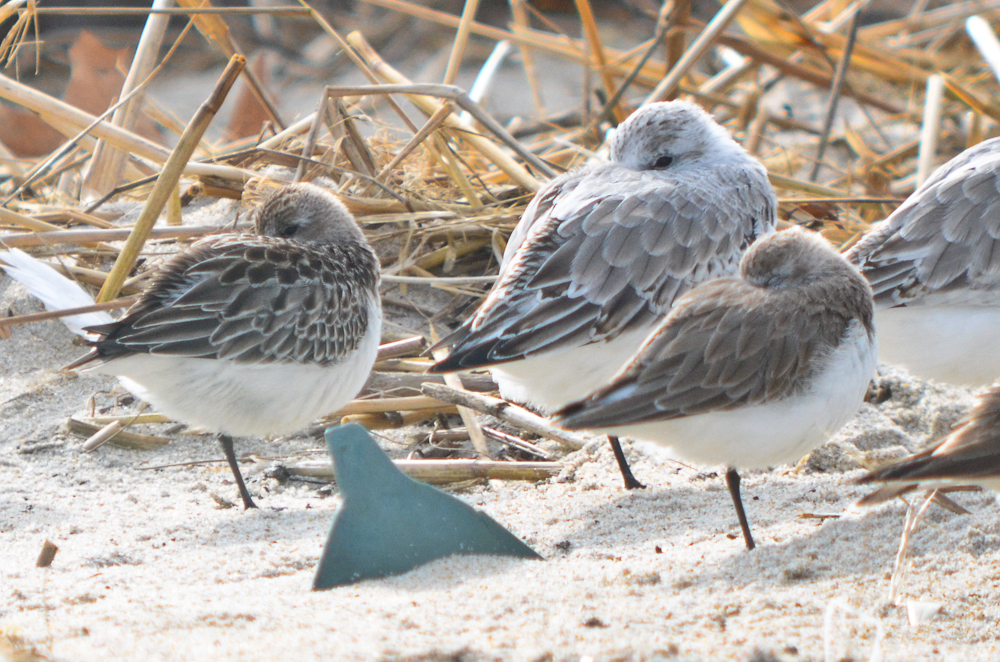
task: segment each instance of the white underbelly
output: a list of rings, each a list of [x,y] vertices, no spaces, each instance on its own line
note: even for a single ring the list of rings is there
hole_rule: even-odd
[[[959,385],[972,386],[988,385],[1000,376],[1000,307],[913,306],[880,310],[876,312],[875,323],[879,344],[879,357],[883,362],[900,365],[916,376]]]
[[[876,366],[876,348],[859,323],[854,323],[839,348],[830,355],[810,390],[802,395],[771,403],[662,421],[607,428],[604,432],[655,443],[668,449],[670,455],[680,460],[709,465],[724,464],[739,468],[756,468],[794,462],[827,441],[854,416],[862,402]]]
[[[490,369],[491,374],[504,398],[514,402],[531,405],[545,413],[550,413],[573,401],[583,398],[604,385],[636,354],[640,346],[655,326],[622,334],[611,341],[592,344],[559,352],[506,363]]]
[[[239,364],[229,361],[145,354],[137,354],[119,358],[93,368],[93,372],[118,376],[124,387],[162,413],[179,422],[234,436],[245,436],[289,433],[303,428],[312,421],[339,409],[356,396],[366,382],[377,354],[380,335],[380,319],[376,316],[357,350],[340,363],[326,367],[298,364]]]

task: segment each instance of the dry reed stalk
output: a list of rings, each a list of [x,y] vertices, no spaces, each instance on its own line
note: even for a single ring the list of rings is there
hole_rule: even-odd
[[[718,39],[718,43],[728,46],[743,55],[751,58],[758,62],[770,65],[787,75],[813,84],[822,88],[829,88],[832,82],[833,76],[813,67],[797,64],[788,60],[780,54],[776,54],[753,42],[743,38],[726,34],[721,34]],[[905,106],[897,104],[875,95],[849,88],[844,91],[846,95],[866,105],[874,107],[892,114],[904,114]]]
[[[196,12],[191,15],[191,19],[197,29],[209,42],[213,44],[231,61],[234,56],[242,54],[221,14]],[[251,68],[244,67],[238,72],[244,76],[248,86],[256,99],[261,105],[271,120],[280,130],[286,126],[280,117],[269,96],[264,89],[263,85]],[[211,7],[211,2],[207,0],[176,0],[181,7],[186,9]]]
[[[98,425],[105,425],[116,421],[121,422],[128,422],[132,425],[173,423],[174,421],[165,415],[156,413],[143,413],[139,414],[131,414],[111,416],[96,416],[82,419],[82,422]]]
[[[554,440],[569,450],[579,450],[586,442],[583,438],[573,433],[556,428],[541,417],[517,406],[500,399],[473,393],[464,390],[427,383],[422,386],[422,391],[427,395],[491,415],[517,427]]]
[[[0,317],[0,327],[7,327],[59,318],[74,315],[100,311],[113,310],[126,308],[136,301],[138,297],[126,297],[105,303],[79,307],[21,315],[10,317]]]
[[[890,603],[899,604],[898,597],[904,586],[908,567],[906,563],[908,552],[909,543],[925,511],[935,499],[938,491],[934,490],[930,492],[919,508],[915,509],[913,505],[908,504],[908,508],[898,551],[895,559],[893,571],[891,575],[890,588],[888,599]]]
[[[528,81],[537,115],[541,116],[545,114],[544,106],[541,96],[534,56],[532,49],[528,46],[521,44],[519,48],[526,77]],[[508,0],[511,10],[515,28],[530,28],[529,19],[525,4],[526,0]]]
[[[590,61],[587,56],[585,42],[570,39],[563,35],[557,35],[515,25],[515,31],[509,31],[474,22],[470,26],[470,31],[481,36],[497,40],[508,40],[519,46],[529,47],[579,63],[589,65]],[[402,13],[449,27],[457,27],[459,19],[449,14],[399,0],[363,0],[367,3],[395,10]],[[612,62],[609,66],[616,74],[625,75],[628,71],[628,64],[620,61],[624,54],[614,49],[605,48],[605,52]],[[642,67],[637,77],[651,86],[662,78],[662,65],[657,72],[655,65],[651,64]]]
[[[358,414],[345,416],[341,419],[340,424],[357,423],[369,430],[377,430],[396,429],[421,423],[440,414],[458,414],[457,406],[446,406],[403,412],[389,411],[371,414]]]
[[[475,17],[479,4],[479,0],[465,0],[463,10],[447,65],[443,83],[449,85],[454,83],[460,68],[469,36],[469,28]]]
[[[447,407],[451,407],[452,403],[423,395],[418,396],[391,398],[353,400],[335,413],[330,418],[340,418],[351,415],[380,413],[394,411],[392,412],[411,411]]]
[[[49,246],[69,244],[89,244],[107,241],[121,241],[127,239],[132,230],[125,228],[119,229],[56,230],[45,232],[20,233],[0,235],[3,244],[9,248],[20,248],[32,246]],[[149,238],[158,239],[189,239],[220,231],[220,228],[212,226],[189,226],[185,227],[175,227],[153,228],[149,234]]]
[[[151,14],[148,19],[139,40],[133,59],[119,96],[124,97],[138,87],[152,72],[169,22],[169,16],[161,14]],[[87,197],[100,197],[110,192],[122,178],[129,153],[108,144],[103,140],[98,142],[84,177],[83,186],[83,194]],[[140,93],[115,111],[111,120],[111,124],[131,131],[139,117],[144,101],[144,96]],[[168,8],[173,0],[153,0],[152,9]]]
[[[462,194],[469,206],[475,209],[481,208],[483,204],[469,180],[460,167],[446,141],[439,131],[430,136],[436,150],[448,176]]]
[[[402,395],[401,391],[419,393],[423,383],[427,382],[439,384],[444,384],[444,378],[439,375],[428,375],[421,373],[413,373],[389,371],[383,371],[381,368],[373,373],[362,395],[375,394],[389,394]],[[498,388],[488,375],[474,374],[465,374],[463,378],[463,387],[467,390],[475,392],[495,392]]]
[[[944,74],[938,74],[942,79],[947,89],[956,98],[967,105],[978,114],[988,116],[1000,124],[1000,106],[990,100],[986,99],[966,88],[951,76]]]
[[[834,188],[801,180],[771,172],[768,175],[769,180],[775,188],[798,191],[822,197],[841,198],[848,197],[848,191]]]
[[[615,96],[616,88],[610,72],[607,68],[607,59],[589,0],[574,0],[579,14],[588,46],[589,53],[594,60],[590,66],[597,70],[607,98],[612,100]],[[628,113],[616,102],[612,107],[613,114],[619,123],[625,120]]]
[[[426,339],[420,335],[380,345],[377,356],[376,361],[382,361],[394,358],[417,355],[425,349],[427,345]]]
[[[851,60],[852,54],[856,40],[857,31],[860,24],[861,11],[859,5],[856,9],[851,21],[848,38],[843,51],[841,60],[838,62],[831,88],[824,117],[824,122],[819,141],[815,163],[809,181],[816,182],[823,164],[823,160],[830,132],[834,121],[841,92]]]
[[[480,135],[471,127],[463,125],[452,115],[443,120],[445,125],[462,131],[461,137],[520,185],[531,191],[539,190],[542,184],[519,164],[488,139]],[[355,47],[376,74],[385,81],[397,85],[413,85],[410,81],[382,60],[375,50],[366,42],[360,33],[354,32],[347,36],[348,42]],[[442,105],[424,96],[418,96],[414,94],[408,98],[429,116],[433,115]],[[466,110],[473,111],[464,105],[456,97],[455,101]]]
[[[62,227],[48,223],[2,207],[0,207],[0,222],[12,225],[16,225],[35,232],[46,232],[59,231],[63,229]]]
[[[171,442],[170,438],[159,436],[134,433],[122,430],[107,441],[113,445],[132,450],[153,450],[161,447]],[[104,427],[87,423],[71,417],[67,421],[67,430],[71,433],[88,439]]]
[[[675,92],[681,81],[695,64],[702,58],[711,46],[715,44],[722,32],[728,27],[747,0],[727,0],[726,4],[722,7],[696,39],[663,79],[648,96],[643,105],[666,99]]]
[[[352,62],[372,84],[378,84],[379,79],[366,62],[352,47],[326,20],[321,14],[310,7],[311,17],[335,40],[342,50]],[[416,126],[391,97],[387,97],[386,101],[397,115],[412,132],[417,132]],[[299,0],[303,5],[309,7],[304,0]]]
[[[487,442],[482,427],[476,418],[473,410],[467,407],[459,406],[458,413],[465,425],[474,448],[481,459],[487,460],[491,459]],[[458,375],[454,374],[443,374],[445,385],[440,388],[465,392],[461,379]],[[432,354],[435,360],[441,360],[447,356],[447,350],[442,349],[432,350]],[[433,340],[438,341],[432,324],[431,329]],[[426,387],[422,386],[422,390]]]
[[[492,438],[509,447],[529,453],[547,460],[554,460],[555,456],[547,451],[520,438],[495,429],[483,426],[483,431]]]
[[[940,76],[934,75],[928,78],[923,124],[921,128],[917,175],[917,187],[925,181],[935,166],[935,159],[937,151],[937,143],[940,127],[941,111],[944,87],[944,79]]]
[[[425,123],[382,169],[375,178],[383,182],[388,174],[394,170],[401,162],[433,132],[437,129],[454,110],[454,105],[449,102],[441,106]]]
[[[669,3],[665,2],[662,11],[669,11],[670,20],[678,29],[673,29],[668,32],[666,37],[665,62],[667,72],[680,61],[685,49],[685,34],[683,28],[690,19],[691,7],[691,0],[672,0]]]
[[[142,137],[106,122],[95,123],[96,118],[92,115],[3,75],[0,75],[0,97],[36,112],[57,129],[62,125],[70,126],[77,130],[82,129],[94,124],[91,133],[98,139],[103,139],[117,147],[137,156],[144,158],[159,164],[165,162],[170,156],[171,152],[165,148]],[[196,176],[211,176],[238,181],[244,181],[255,175],[234,167],[213,164],[189,163],[185,169],[185,174]]]
[[[980,14],[990,11],[1000,10],[1000,0],[969,0],[969,1],[950,4],[922,13],[916,16],[907,16],[906,18],[887,21],[867,26],[859,31],[859,37],[866,42],[876,42],[885,38],[894,36],[906,30],[913,31],[963,20],[974,14]]]
[[[560,462],[511,462],[462,459],[451,460],[393,460],[395,467],[415,480],[432,484],[446,484],[478,479],[505,480],[523,480],[536,481],[545,480],[559,474],[563,467]],[[333,480],[333,467],[329,461],[313,460],[300,462],[286,467],[291,475]]]
[[[243,56],[234,54],[208,99],[202,104],[188,125],[163,168],[118,258],[97,298],[98,303],[109,301],[116,297],[150,233],[153,225],[160,214],[169,196],[174,189],[199,141],[224,100],[246,62]]]
[[[201,7],[179,8],[158,7],[154,6],[150,8],[110,6],[100,7],[37,7],[33,10],[37,15],[94,16],[131,16],[154,15],[177,16],[222,15],[240,16],[262,14],[279,17],[301,17],[310,15],[310,11],[307,7],[295,6],[261,7]],[[24,0],[18,0],[17,4],[23,4]],[[1,21],[4,14],[0,14]]]

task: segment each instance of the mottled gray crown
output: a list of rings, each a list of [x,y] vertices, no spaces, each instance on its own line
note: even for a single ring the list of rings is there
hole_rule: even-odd
[[[740,276],[748,282],[761,287],[778,288],[798,286],[836,274],[851,273],[857,276],[857,280],[863,280],[858,270],[851,265],[819,234],[796,226],[768,237],[766,241],[756,241],[745,253],[740,264]]]
[[[682,166],[692,162],[713,161],[723,162],[745,159],[752,159],[710,115],[697,105],[684,101],[670,101],[651,104],[636,111],[617,128],[610,142],[611,160],[638,170],[654,170]]]
[[[308,183],[298,183],[286,186],[269,194],[255,213],[254,221],[257,233],[264,236],[279,237],[304,242],[331,244],[347,241],[364,242],[365,238],[352,215],[346,207],[335,195],[316,185]]]

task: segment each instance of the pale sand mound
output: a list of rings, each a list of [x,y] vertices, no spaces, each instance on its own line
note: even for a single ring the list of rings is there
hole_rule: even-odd
[[[458,495],[512,529],[548,559],[542,563],[481,557],[448,559],[397,577],[319,593],[309,592],[313,571],[337,500],[302,482],[279,483],[257,471],[250,488],[260,494],[260,512],[217,509],[211,492],[237,499],[228,471],[222,464],[143,471],[138,467],[221,457],[213,438],[188,435],[157,451],[136,452],[105,446],[88,456],[79,452],[80,440],[59,431],[67,415],[83,411],[94,392],[113,387],[111,379],[61,377],[55,369],[80,354],[59,323],[19,327],[0,349],[0,630],[18,634],[55,660],[238,659],[581,660],[705,659],[822,660],[828,645],[832,659],[869,659],[880,625],[885,660],[996,659],[1000,612],[1000,510],[992,493],[959,494],[954,498],[974,513],[961,518],[935,508],[912,544],[913,564],[904,598],[942,603],[943,613],[916,629],[909,627],[905,608],[886,604],[889,577],[905,510],[899,501],[865,513],[850,507],[865,491],[848,483],[859,471],[847,453],[831,446],[816,454],[803,474],[786,467],[745,475],[744,494],[759,548],[747,554],[722,478],[706,468],[688,469],[636,446],[628,449],[636,474],[649,489],[624,493],[609,451],[600,440],[568,459],[575,467],[558,480],[540,484],[491,482]],[[869,407],[839,436],[861,450],[916,445],[946,429],[972,401],[968,392],[923,384],[894,373],[887,379],[894,397],[877,408]],[[320,447],[317,441],[238,441],[237,452],[273,456]],[[0,276],[0,310],[24,313],[38,309],[18,285]],[[60,546],[51,569],[37,569],[34,562],[46,538]],[[830,519],[801,519],[803,513],[841,515]],[[98,394],[98,406],[110,403],[109,395]]]

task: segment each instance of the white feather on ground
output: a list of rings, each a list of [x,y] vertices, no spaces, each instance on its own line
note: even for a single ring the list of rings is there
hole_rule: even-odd
[[[95,303],[93,297],[77,283],[61,274],[45,263],[16,248],[0,252],[0,266],[10,277],[24,285],[32,295],[40,300],[48,311],[53,311],[87,306]],[[109,313],[102,311],[62,317],[61,321],[75,334],[87,337],[86,327],[111,323],[114,319]]]

